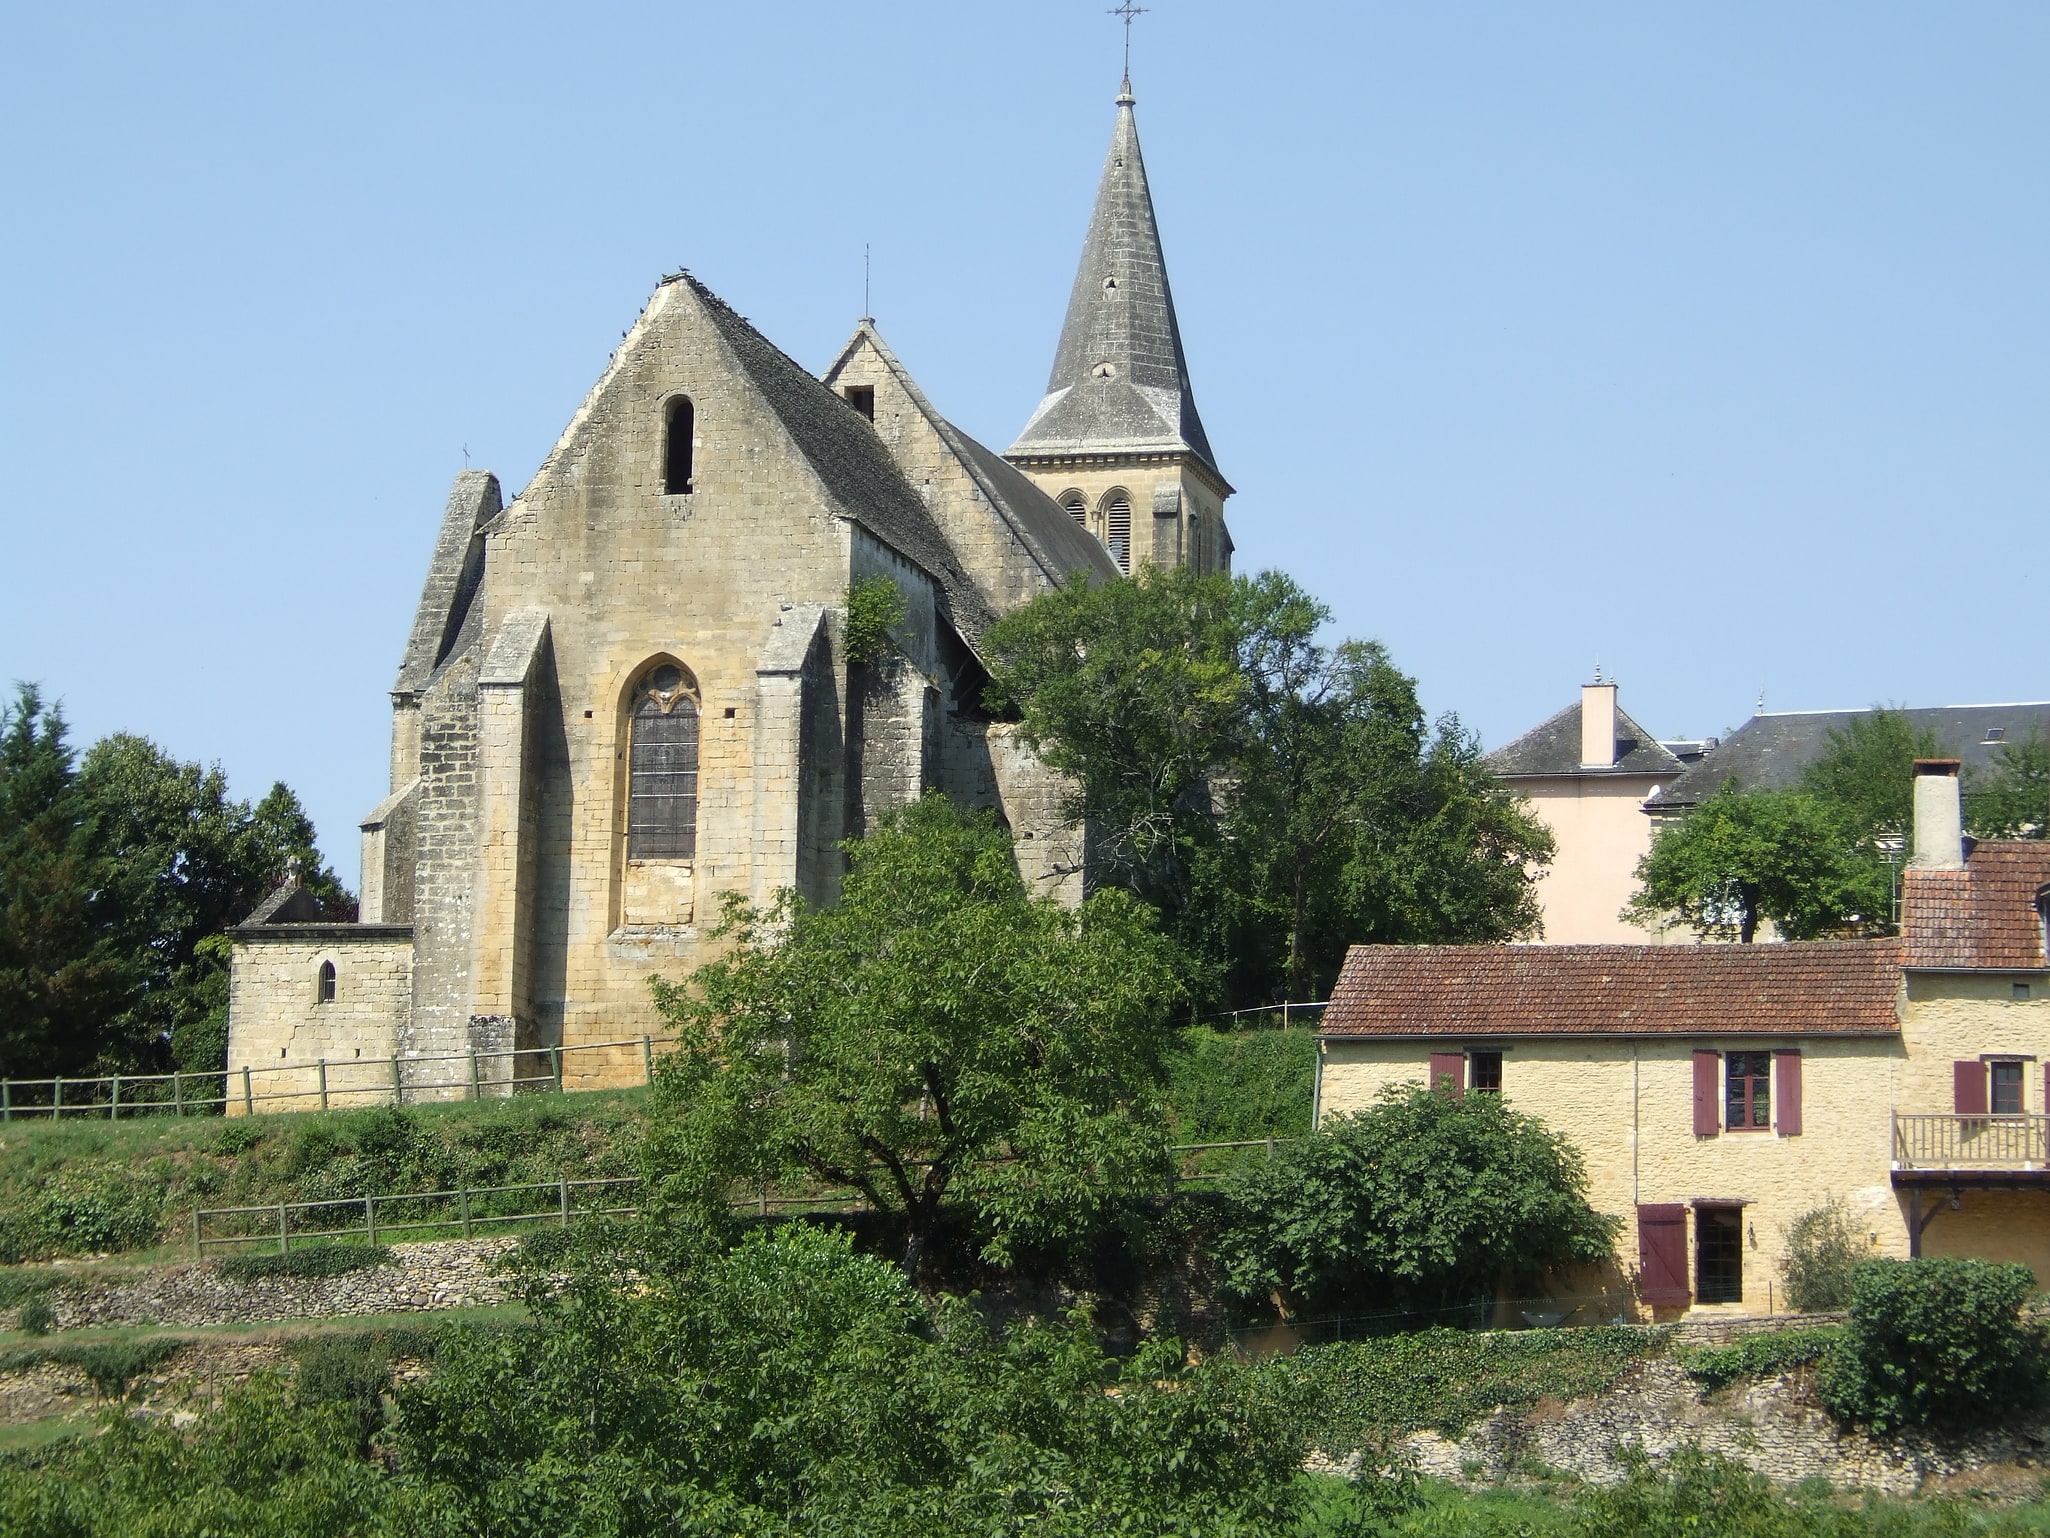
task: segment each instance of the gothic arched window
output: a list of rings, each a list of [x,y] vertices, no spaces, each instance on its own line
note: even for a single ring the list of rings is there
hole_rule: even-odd
[[[337,975],[335,966],[331,960],[323,960],[318,968],[316,1001],[323,1004],[335,1002],[337,987]]]
[[[666,404],[664,463],[664,493],[670,495],[687,494],[693,490],[694,408],[688,397],[676,396]]]
[[[649,670],[635,691],[631,708],[628,801],[628,859],[695,859],[698,778],[699,710],[690,677],[675,663],[661,663]]]
[[[1076,522],[1086,528],[1088,523],[1088,512],[1086,500],[1082,492],[1076,489],[1067,493],[1061,499],[1061,505]]]
[[[1105,504],[1105,543],[1121,572],[1130,574],[1131,558],[1132,515],[1129,494],[1122,489],[1117,489],[1108,494]]]

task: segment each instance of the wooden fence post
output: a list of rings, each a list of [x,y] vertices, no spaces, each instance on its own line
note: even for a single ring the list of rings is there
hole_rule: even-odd
[[[403,1106],[403,1088],[401,1060],[396,1054],[391,1060],[392,1076],[392,1084],[394,1095],[394,1106]]]
[[[460,1205],[463,1233],[466,1240],[472,1236],[472,1218],[469,1195],[466,1183],[460,1187]]]
[[[116,1074],[111,1079],[110,1120],[118,1120],[120,1075]]]
[[[377,1242],[377,1234],[374,1216],[374,1210],[375,1196],[367,1193],[364,1199],[367,1241],[373,1248]]]
[[[11,1081],[0,1081],[0,1122],[11,1122]]]
[[[555,1092],[560,1093],[564,1092],[563,1078],[563,1048],[559,1045],[550,1048]]]
[[[569,1198],[567,1177],[563,1176],[559,1181],[560,1215],[561,1225],[566,1227],[569,1219]]]
[[[251,1081],[251,1071],[249,1065],[245,1064],[241,1071],[243,1094],[245,1105],[245,1115],[253,1116],[253,1095]]]
[[[182,1097],[182,1072],[175,1069],[173,1074],[174,1108],[174,1115],[181,1117],[185,1114]]]
[[[329,1097],[326,1059],[323,1057],[318,1060],[318,1077],[320,1104],[321,1109],[325,1111],[329,1109]]]
[[[653,1077],[652,1036],[643,1034],[644,1062],[644,1077],[647,1084],[652,1085]]]
[[[469,1052],[469,1099],[474,1102],[481,1099],[479,1074],[478,1055],[474,1047]]]
[[[289,1253],[289,1241],[287,1223],[286,1204],[281,1200],[278,1206],[278,1222],[279,1228],[280,1254],[285,1255]]]
[[[203,1258],[200,1209],[195,1205],[192,1215],[192,1228],[193,1250],[195,1260]]]
[[[53,1120],[61,1120],[62,1102],[61,1096],[62,1082],[61,1075],[53,1078]]]

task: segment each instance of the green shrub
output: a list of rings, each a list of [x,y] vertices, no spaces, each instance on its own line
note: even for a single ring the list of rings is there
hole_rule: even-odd
[[[264,1130],[254,1118],[244,1117],[224,1121],[213,1141],[213,1151],[227,1157],[237,1157],[256,1147],[264,1139]]]
[[[1509,1109],[1498,1094],[1470,1094],[1459,1099],[1413,1086],[1391,1088],[1366,1112],[1332,1120],[1318,1133],[1287,1146],[1274,1160],[1240,1167],[1225,1188],[1230,1209],[1214,1245],[1226,1293],[1251,1303],[1272,1297],[1305,1317],[1382,1309],[1438,1307],[1488,1297],[1500,1283],[1532,1287],[1549,1267],[1600,1260],[1611,1254],[1617,1221],[1595,1211],[1586,1200],[1587,1172],[1578,1149],[1536,1119]]]
[[[1203,1025],[1183,1032],[1184,1051],[1172,1061],[1167,1096],[1176,1142],[1201,1143],[1301,1137],[1309,1133],[1316,1054],[1315,1031],[1303,1029],[1221,1032]]]
[[[150,1171],[110,1161],[95,1161],[63,1166],[31,1188],[0,1219],[0,1264],[144,1248],[157,1242],[162,1233],[164,1182]]]
[[[1815,1538],[1819,1532],[1869,1530],[1850,1513],[1848,1522],[1836,1521],[1837,1513],[1790,1501],[1766,1479],[1734,1460],[1688,1445],[1655,1462],[1636,1449],[1625,1449],[1627,1476],[1619,1485],[1585,1490],[1575,1502],[1579,1538],[1770,1538]]]
[[[360,1270],[395,1264],[392,1251],[387,1247],[360,1245],[331,1245],[288,1252],[284,1254],[258,1253],[231,1256],[216,1263],[219,1274],[231,1280],[247,1282],[271,1278],[317,1279],[337,1276]]]
[[[33,1335],[45,1335],[54,1327],[56,1320],[54,1309],[46,1295],[37,1294],[30,1297],[19,1306],[16,1317],[16,1326],[20,1331]]]
[[[83,1371],[99,1396],[110,1401],[126,1398],[133,1381],[166,1362],[185,1344],[177,1338],[156,1337],[139,1340],[39,1347],[11,1354],[4,1366],[18,1367],[47,1362],[74,1367]]]
[[[356,1433],[359,1449],[367,1452],[372,1437],[384,1423],[386,1399],[393,1387],[392,1354],[388,1344],[377,1335],[314,1337],[296,1350],[297,1370],[294,1385],[295,1402],[303,1409],[325,1406],[335,1408]]]
[[[906,600],[894,580],[885,575],[874,575],[855,582],[847,589],[845,600],[847,614],[844,633],[844,648],[848,662],[862,665],[873,664],[887,655],[893,643],[892,632],[907,614]]]
[[[1753,1334],[1727,1345],[1695,1348],[1685,1352],[1682,1359],[1687,1373],[1709,1389],[1719,1389],[1737,1381],[1786,1372],[1822,1360],[1842,1334],[1837,1327]]]
[[[1856,1266],[1871,1256],[1871,1245],[1865,1237],[1854,1230],[1841,1200],[1833,1200],[1800,1216],[1786,1229],[1787,1247],[1782,1266],[1788,1302],[1798,1312],[1841,1310],[1849,1306]]]
[[[1913,1260],[1872,1259],[1857,1267],[1847,1326],[1825,1363],[1820,1386],[1822,1403],[1841,1421],[1863,1424],[1881,1433],[1924,1424],[1959,1429],[2001,1421],[2042,1401],[2047,1359],[2043,1332],[2020,1313],[2035,1285],[2027,1266],[1957,1258],[1925,1258]]]

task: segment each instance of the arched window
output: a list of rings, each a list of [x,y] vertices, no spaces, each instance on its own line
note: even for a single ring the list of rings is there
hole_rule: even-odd
[[[1088,513],[1086,499],[1080,490],[1068,492],[1061,500],[1061,505],[1077,523],[1086,528],[1088,523]]]
[[[699,710],[688,674],[671,662],[652,667],[634,693],[630,726],[628,858],[634,860],[694,859],[698,780]]]
[[[1105,506],[1105,542],[1120,571],[1129,574],[1131,567],[1131,552],[1132,516],[1129,495],[1121,488],[1109,494]]]
[[[694,407],[688,398],[679,396],[668,401],[666,412],[664,464],[664,492],[668,495],[686,494],[692,492],[693,468]]]
[[[323,960],[318,968],[317,979],[317,1002],[323,1004],[332,1003],[336,1000],[337,979],[336,968],[331,960]]]

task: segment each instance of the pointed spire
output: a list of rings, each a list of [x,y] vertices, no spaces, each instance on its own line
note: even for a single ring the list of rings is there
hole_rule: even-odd
[[[1008,454],[1012,456],[1182,452],[1194,454],[1221,480],[1193,398],[1137,132],[1129,75],[1118,95],[1116,124],[1045,397]]]

